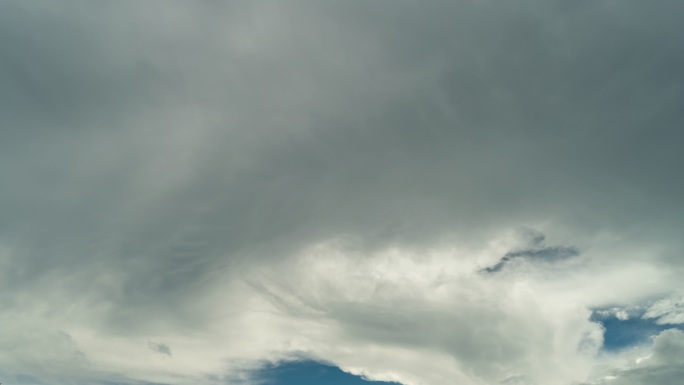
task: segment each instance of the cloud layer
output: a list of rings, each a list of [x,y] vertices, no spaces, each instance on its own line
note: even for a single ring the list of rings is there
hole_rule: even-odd
[[[460,384],[674,384],[681,376],[678,363],[668,357],[682,347],[680,331],[666,330],[642,344],[617,353],[602,350],[605,327],[591,320],[593,310],[644,308],[646,321],[681,325],[682,255],[682,106],[681,1],[663,1],[657,8],[638,1],[435,1],[428,4],[401,0],[389,2],[238,1],[227,3],[158,2],[97,4],[89,2],[8,2],[0,5],[0,176],[0,376],[3,383],[252,383],[263,364],[304,357],[330,362],[349,372],[410,385]],[[633,365],[636,354],[652,356]]]

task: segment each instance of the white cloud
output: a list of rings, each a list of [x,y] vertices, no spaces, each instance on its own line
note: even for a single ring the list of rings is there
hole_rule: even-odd
[[[44,313],[54,314],[51,321],[33,325],[30,332],[37,337],[69,333],[74,357],[81,357],[82,364],[68,366],[74,374],[91,373],[105,379],[119,372],[138,380],[175,383],[191,380],[200,383],[213,383],[212,376],[241,376],[263,360],[276,360],[300,354],[333,362],[343,369],[375,379],[402,381],[408,385],[441,383],[455,378],[465,384],[488,384],[525,379],[526,383],[563,384],[588,378],[602,342],[602,327],[589,321],[588,306],[598,299],[586,291],[583,282],[589,278],[599,281],[618,273],[612,269],[602,271],[587,267],[583,261],[567,261],[559,267],[528,261],[495,275],[482,273],[479,269],[526,241],[506,232],[485,245],[458,247],[456,240],[428,249],[383,249],[369,254],[349,241],[319,242],[280,260],[251,263],[241,275],[245,280],[234,281],[229,270],[218,271],[214,281],[200,294],[202,301],[189,308],[167,309],[161,317],[142,308],[118,308],[118,319],[132,325],[126,330],[108,332],[111,303],[102,303],[97,291],[64,309],[73,293],[55,290],[42,301],[35,293],[28,293],[23,312],[12,317],[4,345],[21,343],[21,329]],[[68,354],[38,354],[43,369],[30,368],[32,375],[46,380],[63,370]],[[19,355],[16,350],[4,358],[6,370],[27,371],[29,367],[15,366]],[[149,342],[173,348],[173,355],[159,354]],[[181,321],[193,312],[198,319],[186,328]],[[630,277],[633,267],[623,265],[621,274]],[[73,284],[68,276],[62,276],[62,288]],[[36,340],[27,344],[32,355],[38,347]],[[637,288],[649,290],[647,282]]]
[[[639,359],[637,359],[635,363],[616,371],[612,374],[606,376],[602,379],[592,383],[597,385],[602,384],[627,385],[671,384],[675,385],[684,383],[684,332],[676,329],[669,329],[662,332],[654,338],[652,347],[647,355]]]
[[[662,325],[669,324],[680,324],[684,323],[684,293],[680,292],[660,300],[655,303],[647,310],[643,316],[643,318],[650,319],[656,319],[657,323]]]
[[[557,270],[544,264],[536,266],[531,262],[506,275],[489,275],[478,272],[478,260],[504,255],[495,247],[476,250],[449,248],[416,251],[388,250],[372,255],[360,254],[333,242],[312,247],[298,258],[296,263],[259,268],[259,287],[283,312],[334,324],[338,334],[318,337],[324,342],[309,347],[307,351],[375,379],[399,379],[408,384],[422,384],[421,375],[431,372],[429,383],[440,383],[454,377],[467,384],[491,384],[525,378],[530,383],[561,384],[586,380],[599,360],[598,351],[602,344],[602,327],[589,321],[589,308],[602,298],[586,290],[585,280],[604,282],[612,275],[621,274],[623,286],[632,274],[645,273],[640,266],[623,265],[619,271],[590,269],[582,263],[566,264]],[[630,283],[632,289],[645,293],[652,290],[647,283],[634,285]],[[419,356],[393,353],[394,350],[407,352],[420,351]],[[635,299],[628,291],[621,301],[628,302]],[[602,301],[613,301],[614,297],[605,295]],[[492,244],[505,244],[504,237]],[[440,362],[441,369],[433,367],[433,362]],[[619,292],[620,284],[613,287]]]

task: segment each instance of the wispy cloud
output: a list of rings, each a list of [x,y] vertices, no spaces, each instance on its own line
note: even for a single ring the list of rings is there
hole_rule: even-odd
[[[170,357],[172,356],[170,347],[168,345],[151,341],[148,341],[148,347],[152,350],[161,354],[162,354],[166,355]]]

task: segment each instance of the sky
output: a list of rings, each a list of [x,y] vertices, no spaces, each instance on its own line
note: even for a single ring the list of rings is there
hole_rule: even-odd
[[[277,385],[398,383],[404,385],[684,385],[684,158],[680,149],[684,139],[684,3],[680,1],[598,0],[433,0],[143,1],[10,0],[0,3],[0,382],[5,385]]]
[[[355,376],[345,372],[334,366],[311,361],[302,360],[283,363],[274,367],[267,367],[261,370],[258,377],[264,384],[271,385],[288,385],[292,384],[305,385],[315,385],[319,384],[338,385],[395,385],[398,383],[368,381],[359,376]]]

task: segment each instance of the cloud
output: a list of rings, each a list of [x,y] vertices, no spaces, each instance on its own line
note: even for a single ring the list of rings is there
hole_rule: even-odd
[[[684,295],[680,292],[660,300],[655,303],[647,310],[643,316],[646,319],[656,319],[657,323],[662,325],[673,324],[680,324],[684,323]]]
[[[166,355],[170,357],[172,356],[170,347],[168,345],[151,341],[148,341],[148,347],[152,350],[161,354],[162,354]]]
[[[537,294],[549,289],[550,282],[543,283],[527,277],[491,280],[476,273],[477,260],[462,251],[455,250],[413,255],[398,251],[387,251],[374,256],[356,255],[333,245],[320,246],[307,252],[294,271],[279,266],[260,282],[272,282],[264,289],[284,311],[334,325],[340,334],[333,339],[308,345],[307,350],[317,356],[326,357],[346,368],[364,368],[357,371],[375,379],[400,379],[406,383],[421,383],[416,373],[431,373],[428,381],[435,382],[455,378],[466,383],[496,383],[515,376],[524,376],[553,383],[555,377],[582,378],[590,366],[590,359],[601,345],[602,331],[599,325],[589,322],[581,304],[571,300],[560,304],[554,296],[547,297]],[[370,363],[363,362],[373,356]]]
[[[680,172],[682,58],[677,49],[682,3],[671,0],[656,8],[640,2],[555,2],[524,0],[502,5],[493,1],[414,3],[406,0],[386,3],[238,1],[227,4],[156,2],[125,4],[6,2],[0,13],[0,125],[3,129],[0,144],[0,325],[0,365],[5,384],[22,383],[21,376],[49,383],[135,382],[212,384],[246,380],[265,363],[304,356],[329,362],[350,372],[411,385],[456,382],[475,385],[523,382],[555,385],[586,381],[600,366],[625,367],[620,360],[602,355],[603,329],[591,319],[592,310],[643,306],[682,290],[682,209]],[[649,309],[659,322],[670,322],[678,314],[673,301]],[[482,267],[500,272],[481,275]]]
[[[681,384],[684,373],[683,365],[684,363],[684,332],[676,329],[670,329],[662,332],[653,340],[653,345],[649,354],[637,360],[635,364],[609,375],[594,383],[596,384],[632,385],[653,384]]]
[[[492,273],[497,272],[503,269],[505,265],[509,264],[512,259],[521,259],[547,261],[557,261],[577,256],[580,254],[576,248],[572,247],[567,247],[557,246],[555,247],[544,247],[536,249],[529,249],[510,252],[506,253],[502,259],[494,265],[483,269],[482,272]]]
[[[612,316],[621,321],[626,321],[630,319],[633,315],[631,309],[627,309],[616,307],[612,307],[614,308],[600,310],[596,311],[597,315],[602,317],[607,318]]]

